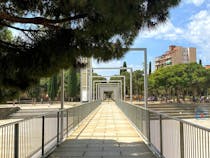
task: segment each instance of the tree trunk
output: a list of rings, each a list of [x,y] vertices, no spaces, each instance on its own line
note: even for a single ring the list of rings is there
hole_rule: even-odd
[[[176,88],[176,95],[177,103],[180,103],[179,92],[178,88],[177,90]]]

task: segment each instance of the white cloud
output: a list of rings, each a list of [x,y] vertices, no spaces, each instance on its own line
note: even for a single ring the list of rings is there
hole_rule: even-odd
[[[192,17],[190,23],[188,23],[187,28],[188,29],[186,33],[186,37],[190,39],[187,39],[193,42],[193,43],[197,43],[201,45],[205,45],[209,43],[210,33],[210,13],[204,9],[197,14]]]
[[[112,60],[108,62],[103,62],[97,63],[97,61],[95,60],[93,60],[92,65],[93,68],[120,68],[123,64],[124,60]],[[94,70],[94,72],[100,75],[104,76],[108,76],[119,75],[120,70],[118,69],[113,70],[107,69],[100,70],[100,69],[98,70]],[[138,69],[143,69],[143,64],[142,66],[131,64],[127,65],[128,68],[132,68],[133,71],[140,70]],[[126,70],[129,72],[130,72],[130,69]]]
[[[191,3],[195,5],[196,6],[200,6],[206,1],[204,0],[185,0],[185,3],[190,4]]]
[[[95,60],[93,60],[92,65],[92,67],[103,68],[117,67],[117,68],[122,66],[123,64],[123,62],[119,60],[114,60],[107,62],[101,62],[99,63]],[[93,71],[100,75],[107,76],[111,76],[117,74],[119,74],[119,70],[112,70],[108,69],[106,70],[102,70],[98,69],[100,70],[95,70]]]
[[[176,41],[181,42],[187,42],[191,44],[192,45],[188,45],[197,48],[197,59],[202,59],[204,64],[210,64],[210,11],[206,10],[201,10],[196,14],[192,16],[188,19],[185,20],[188,22],[182,25],[184,26],[178,27],[169,20],[164,24],[160,24],[156,29],[152,30],[145,30],[141,32],[140,31],[139,37],[144,38],[153,38],[158,39],[171,40],[172,42]],[[97,64],[96,60],[93,62],[93,66],[96,67],[119,67],[123,65],[123,61],[119,61],[115,60],[107,63],[103,63]],[[116,74],[120,71],[111,71],[111,72],[99,70],[99,74]],[[136,67],[133,65],[127,65],[130,67]]]
[[[186,40],[187,40],[196,45],[203,51],[201,52],[200,52],[203,59],[207,59],[210,60],[210,52],[209,54],[210,46],[210,12],[206,10],[203,10],[201,11],[192,17],[191,16],[191,21],[188,23],[187,28],[185,35]]]
[[[173,41],[175,40],[179,41],[183,40],[188,42],[192,44],[192,46],[198,48],[199,52],[198,57],[202,59],[207,62],[209,62],[210,58],[210,52],[209,54],[210,48],[210,11],[206,10],[201,10],[201,11],[194,15],[189,19],[188,23],[182,26],[182,28],[177,27],[170,21],[169,20],[166,24],[162,24],[155,30],[142,32],[142,34],[140,34],[141,37],[146,38],[151,38],[169,40]]]
[[[102,62],[98,63],[97,60],[93,60],[92,65],[94,67],[121,67],[123,64],[123,62],[119,60],[113,60],[109,62]]]
[[[130,64],[126,67],[131,68],[132,68],[132,71],[141,70],[143,70],[143,66],[144,68],[143,64],[141,65]],[[129,72],[130,72],[130,70],[126,70]]]
[[[140,33],[141,37],[146,38],[151,38],[153,37],[159,39],[165,39],[174,40],[178,39],[178,38],[182,33],[183,35],[183,30],[180,28],[175,27],[169,19],[166,23],[163,23],[158,26],[157,27],[156,29],[152,30],[144,30],[141,34]]]

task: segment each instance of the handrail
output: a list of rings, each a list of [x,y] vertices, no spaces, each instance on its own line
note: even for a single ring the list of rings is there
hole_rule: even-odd
[[[149,109],[121,101],[117,101],[116,103],[118,106],[127,117],[143,138],[147,144],[150,149],[160,157],[169,158],[191,158],[206,157],[204,158],[210,157],[210,150],[209,146],[210,142],[209,137],[210,139],[210,129],[201,126],[178,118]]]
[[[188,124],[195,127],[205,130],[209,132],[210,132],[210,129],[200,125],[196,124],[192,122],[190,122],[177,118],[164,113],[158,112],[150,109],[135,105],[136,104],[130,104],[132,103],[123,102],[128,104],[129,104],[138,108],[140,108],[147,111],[160,115],[170,119],[172,119],[183,123]],[[124,101],[120,101],[122,102]]]
[[[77,107],[82,106],[88,103],[82,103],[82,104],[67,108],[62,109],[58,109],[54,111],[46,112],[42,114],[38,114],[31,117],[23,118],[22,119],[11,122],[1,125],[0,124],[0,128],[7,126],[16,124],[17,123],[18,123],[32,119],[37,118],[41,118],[43,116],[47,116],[51,114],[57,114],[55,113],[64,111]],[[93,103],[95,102],[91,102],[89,103]]]
[[[0,158],[6,158],[11,157],[9,158],[29,157],[33,156],[34,157],[46,157],[52,149],[53,149],[63,141],[74,129],[78,127],[83,120],[93,111],[100,105],[101,101],[99,100],[94,102],[86,103],[76,106],[64,109],[57,109],[54,111],[44,113],[31,117],[29,117],[16,121],[1,125],[0,128],[0,133],[1,137],[0,142]],[[53,117],[47,117],[51,115]],[[60,124],[63,123],[63,125]]]

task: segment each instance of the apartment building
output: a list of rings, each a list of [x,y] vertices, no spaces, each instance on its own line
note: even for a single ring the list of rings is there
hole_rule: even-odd
[[[170,47],[169,45],[169,50],[162,55],[156,58],[155,61],[155,68],[158,69],[166,66],[179,64],[188,63],[196,62],[196,48],[191,48],[193,47],[187,48],[186,48],[179,46],[171,45]]]
[[[210,69],[210,65],[206,65],[205,67],[206,69]]]

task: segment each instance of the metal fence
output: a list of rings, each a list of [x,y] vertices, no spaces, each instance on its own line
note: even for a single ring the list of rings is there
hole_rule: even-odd
[[[28,119],[26,119],[7,124],[0,126],[0,158],[11,158],[44,157],[65,139],[69,134],[74,129],[94,110],[97,108],[100,103],[100,101],[84,104],[67,109],[52,112],[42,115]],[[63,125],[60,123],[63,122]]]
[[[154,152],[159,156],[165,158],[210,158],[210,129],[197,125],[188,122],[183,120],[171,117],[165,114],[163,114],[124,102],[118,101],[117,104],[136,128],[145,140],[149,147]]]

